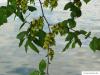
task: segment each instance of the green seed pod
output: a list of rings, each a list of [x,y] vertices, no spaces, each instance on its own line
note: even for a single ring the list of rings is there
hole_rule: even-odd
[[[49,54],[50,60],[52,60],[54,56],[54,50],[51,48],[49,48]]]
[[[49,0],[45,0],[44,3],[44,7],[48,7],[49,3]]]
[[[21,0],[16,0],[17,5],[20,5],[21,4]]]
[[[21,0],[21,8],[23,12],[26,12],[27,8],[27,0]]]

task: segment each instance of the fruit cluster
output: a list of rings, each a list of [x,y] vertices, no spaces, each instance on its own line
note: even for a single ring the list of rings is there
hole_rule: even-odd
[[[31,36],[33,36],[39,31],[43,29],[44,22],[43,17],[39,17],[39,19],[35,20],[33,19],[32,23],[31,21],[30,32]]]
[[[17,5],[20,7],[23,12],[25,12],[26,11],[28,6],[27,7],[28,1],[26,0],[16,0]]]
[[[54,36],[55,38],[54,34],[50,33],[47,33],[45,39],[44,46],[43,47],[44,49],[48,49],[50,45],[51,46],[55,44]]]

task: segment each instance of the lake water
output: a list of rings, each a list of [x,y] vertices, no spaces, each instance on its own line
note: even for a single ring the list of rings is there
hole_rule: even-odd
[[[12,18],[14,16],[12,15],[13,16],[9,18],[9,23],[5,24],[4,25],[0,27],[0,75],[26,75],[35,68],[37,68],[38,63],[40,59],[45,56],[45,54],[42,49],[40,50],[42,50],[39,55],[35,53],[30,50],[29,50],[27,54],[25,53],[24,48],[25,47],[18,48],[18,44],[19,42],[16,38],[16,36],[18,32],[19,25],[18,22],[19,22],[18,17],[15,22]],[[81,75],[81,71],[99,71],[100,69],[100,52],[98,51],[95,53],[92,52],[88,46],[87,46],[90,40],[91,39],[83,40],[83,44],[82,48],[76,47],[78,48],[73,49],[69,49],[69,51],[62,53],[61,54],[61,49],[65,46],[64,37],[60,38],[58,37],[56,38],[57,42],[57,46],[54,48],[58,51],[56,51],[56,56],[55,56],[53,61],[50,67],[50,75]],[[100,37],[100,0],[91,0],[91,1],[87,6],[84,2],[82,7],[83,15],[78,19],[77,20],[77,28],[80,29],[85,29],[94,33],[91,34]],[[54,12],[51,12],[47,9],[43,9],[45,10],[45,14],[48,19],[52,25],[53,24],[56,23],[65,19],[68,18],[68,12],[64,11],[63,10],[62,8],[65,2],[68,2],[68,0],[59,0],[59,7],[54,10]],[[41,15],[40,9],[31,15],[32,16],[36,18],[40,15]],[[2,1],[7,1],[5,0],[0,0],[0,4],[3,5]],[[39,9],[39,5],[37,1],[37,6]]]

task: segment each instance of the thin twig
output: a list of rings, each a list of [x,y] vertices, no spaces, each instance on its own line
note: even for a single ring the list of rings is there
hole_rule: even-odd
[[[50,27],[50,25],[47,19],[44,14],[43,8],[41,0],[39,0],[39,2],[41,7],[42,15],[48,26],[49,32],[51,32],[49,25]],[[49,66],[50,62],[49,53],[49,47],[47,53],[48,54],[47,57],[47,75],[49,75]]]
[[[41,8],[43,18],[44,18],[47,24],[49,29],[49,32],[51,32],[50,28],[49,25],[50,26],[49,22],[48,22],[46,17],[45,17],[42,4],[41,0],[39,0]]]

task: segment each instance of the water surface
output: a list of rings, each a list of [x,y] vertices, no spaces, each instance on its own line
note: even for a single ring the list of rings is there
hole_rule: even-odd
[[[18,48],[18,44],[19,42],[16,38],[16,36],[18,32],[19,24],[16,22],[19,22],[18,17],[15,22],[12,18],[14,16],[12,15],[13,16],[9,18],[9,23],[7,23],[0,27],[0,75],[28,75],[28,74],[32,69],[37,68],[37,64],[42,57],[45,57],[45,53],[44,53],[41,48],[41,51],[39,55],[35,53],[30,50],[29,50],[27,54],[25,53],[24,48],[25,47]],[[87,45],[90,40],[91,39],[83,40],[83,46],[82,48],[68,49],[70,50],[64,53],[61,53],[61,49],[65,46],[64,37],[61,38],[57,37],[57,46],[55,47],[56,51],[56,55],[54,59],[50,68],[51,75],[81,75],[81,71],[88,70],[100,70],[100,52],[98,51],[95,53],[93,53]],[[84,3],[82,8],[83,14],[78,20],[77,18],[77,28],[80,29],[85,29],[94,33],[91,35],[94,35],[100,37],[100,13],[100,0],[93,0],[87,5]],[[48,19],[52,25],[53,24],[56,23],[65,19],[68,18],[68,12],[64,11],[63,10],[62,8],[64,3],[69,1],[67,0],[59,0],[59,7],[54,10],[54,12],[50,12],[48,9],[43,9],[45,10],[45,14]],[[39,10],[32,14],[31,17],[31,18],[33,17],[37,18],[40,14],[41,16],[40,8]],[[0,0],[1,5],[2,4],[2,0]],[[37,4],[38,9],[39,8],[39,4]]]

